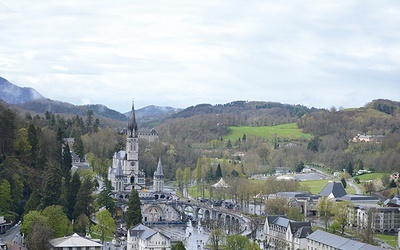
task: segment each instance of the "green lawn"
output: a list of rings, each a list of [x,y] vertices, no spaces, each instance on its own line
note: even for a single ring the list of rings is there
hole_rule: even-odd
[[[394,235],[375,234],[375,237],[380,239],[384,241],[392,247],[396,249],[397,247],[397,237]]]
[[[229,131],[230,131],[228,135],[223,137],[224,140],[229,140],[233,141],[243,137],[244,134],[253,136],[263,137],[271,140],[276,138],[293,140],[308,139],[312,138],[312,135],[308,134],[304,134],[298,127],[296,123],[287,124],[272,126],[265,126],[251,127],[247,126],[233,127],[229,127]]]
[[[353,178],[357,177],[359,178],[361,182],[368,181],[368,180],[381,179],[382,177],[383,176],[389,174],[387,173],[371,173],[369,174],[365,174],[357,176],[356,176]]]

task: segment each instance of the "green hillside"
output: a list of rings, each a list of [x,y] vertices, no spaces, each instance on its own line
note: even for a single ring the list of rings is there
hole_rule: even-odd
[[[247,136],[252,136],[263,137],[267,139],[267,140],[271,140],[277,138],[281,139],[294,140],[309,139],[313,136],[309,134],[304,134],[301,129],[299,129],[296,123],[288,123],[290,124],[285,124],[273,126],[256,126],[258,127],[242,126],[238,127],[234,126],[229,127],[229,134],[223,137],[224,140],[237,140],[238,138],[242,138],[244,134]]]

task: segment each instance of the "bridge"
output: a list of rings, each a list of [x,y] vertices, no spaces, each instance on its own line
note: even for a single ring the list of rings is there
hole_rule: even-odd
[[[240,212],[220,206],[214,206],[209,203],[201,202],[197,202],[192,200],[188,201],[155,200],[151,201],[142,201],[143,205],[144,219],[146,224],[176,224],[180,222],[186,223],[190,219],[194,225],[199,225],[204,226],[211,230],[215,228],[220,228],[227,234],[242,234],[247,235],[251,233],[254,229],[250,219],[246,217]]]

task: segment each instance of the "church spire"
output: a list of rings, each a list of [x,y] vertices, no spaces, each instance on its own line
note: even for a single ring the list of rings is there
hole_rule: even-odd
[[[135,116],[134,102],[132,102],[132,107],[130,120],[128,124],[128,136],[131,137],[137,137],[137,134],[138,128]]]
[[[154,178],[156,178],[160,179],[164,177],[163,172],[161,161],[161,158],[159,158],[159,160],[156,172],[154,174]]]

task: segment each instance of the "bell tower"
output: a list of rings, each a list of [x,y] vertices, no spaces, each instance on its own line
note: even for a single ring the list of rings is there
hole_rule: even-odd
[[[139,161],[138,152],[139,148],[138,139],[138,128],[136,120],[135,115],[134,103],[132,103],[132,107],[130,120],[128,124],[126,144],[126,164],[124,173],[127,177],[127,180],[132,184],[136,184],[137,177],[139,173]]]

